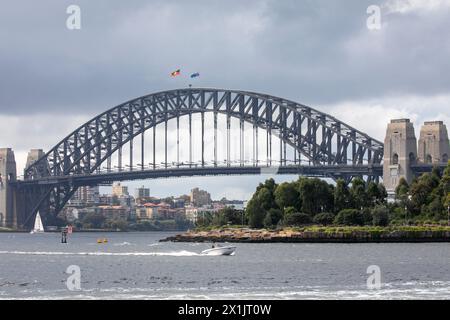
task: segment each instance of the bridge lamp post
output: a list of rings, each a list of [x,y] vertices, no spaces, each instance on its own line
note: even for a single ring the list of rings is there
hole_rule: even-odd
[[[407,218],[408,220],[408,211],[407,204],[409,203],[406,203],[405,206],[405,225],[408,225]],[[411,201],[412,197],[410,194],[407,198],[408,201]]]

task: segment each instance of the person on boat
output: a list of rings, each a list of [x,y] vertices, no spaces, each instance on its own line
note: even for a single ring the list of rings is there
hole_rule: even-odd
[[[216,244],[215,241],[212,245],[212,249],[216,248]]]

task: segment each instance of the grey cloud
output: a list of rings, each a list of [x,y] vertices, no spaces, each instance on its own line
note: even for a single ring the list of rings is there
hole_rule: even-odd
[[[449,41],[445,31],[450,27],[449,11],[435,11],[420,15],[414,13],[406,15],[392,14],[383,16],[384,26],[381,32],[370,32],[365,26],[367,6],[377,1],[360,0],[342,1],[234,1],[134,1],[130,4],[119,1],[78,1],[82,11],[82,31],[70,31],[65,28],[66,8],[72,1],[40,1],[40,6],[32,6],[30,1],[10,1],[2,5],[0,16],[1,44],[0,110],[4,113],[39,112],[46,110],[67,113],[98,112],[136,96],[164,89],[187,86],[188,79],[170,79],[167,74],[174,68],[181,67],[186,71],[200,71],[202,75],[198,85],[248,89],[283,96],[316,106],[352,99],[372,98],[388,94],[411,93],[429,95],[447,92],[450,81],[450,64],[446,63],[450,49]]]

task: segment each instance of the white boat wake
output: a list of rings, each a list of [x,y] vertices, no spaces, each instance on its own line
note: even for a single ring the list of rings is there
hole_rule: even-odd
[[[77,256],[178,256],[182,257],[195,256],[202,256],[201,254],[194,252],[188,251],[184,251],[162,252],[55,252],[33,251],[0,251],[0,254],[23,255],[54,255]]]
[[[128,246],[133,245],[129,242],[125,242],[127,241],[121,243],[117,243],[113,244],[115,246]]]

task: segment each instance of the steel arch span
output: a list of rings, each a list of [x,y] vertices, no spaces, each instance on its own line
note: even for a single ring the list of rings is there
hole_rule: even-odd
[[[81,126],[61,141],[44,156],[25,169],[25,179],[16,186],[23,191],[24,202],[32,204],[23,210],[20,218],[25,226],[40,209],[56,215],[80,186],[120,180],[180,176],[231,174],[254,174],[262,168],[279,168],[279,173],[302,174],[350,180],[354,176],[364,175],[371,179],[380,177],[383,152],[383,143],[329,115],[304,105],[289,100],[260,93],[224,89],[191,88],[159,92],[134,99],[117,106],[97,116]],[[192,161],[192,118],[195,113],[201,116],[201,160],[197,163]],[[179,134],[181,117],[189,117],[189,162],[179,162],[180,139]],[[205,113],[213,113],[214,159],[205,159]],[[168,133],[167,125],[170,120],[176,120],[177,162],[168,163]],[[230,149],[231,139],[230,130],[232,119],[239,122],[239,159],[231,162]],[[226,158],[223,163],[218,161],[218,129],[219,115],[226,126]],[[157,151],[156,126],[164,124],[164,161],[158,166],[156,159]],[[153,129],[152,160],[149,166],[146,165],[145,134],[149,129]],[[251,124],[253,137],[251,161],[246,160],[245,125]],[[266,134],[265,154],[261,157],[257,134],[262,131]],[[278,160],[273,159],[272,136],[279,140]],[[124,167],[122,147],[129,146],[129,165]],[[134,163],[134,149],[140,150],[139,165]],[[294,157],[288,160],[287,149],[291,149]],[[117,157],[118,165],[113,168],[112,157]]]

